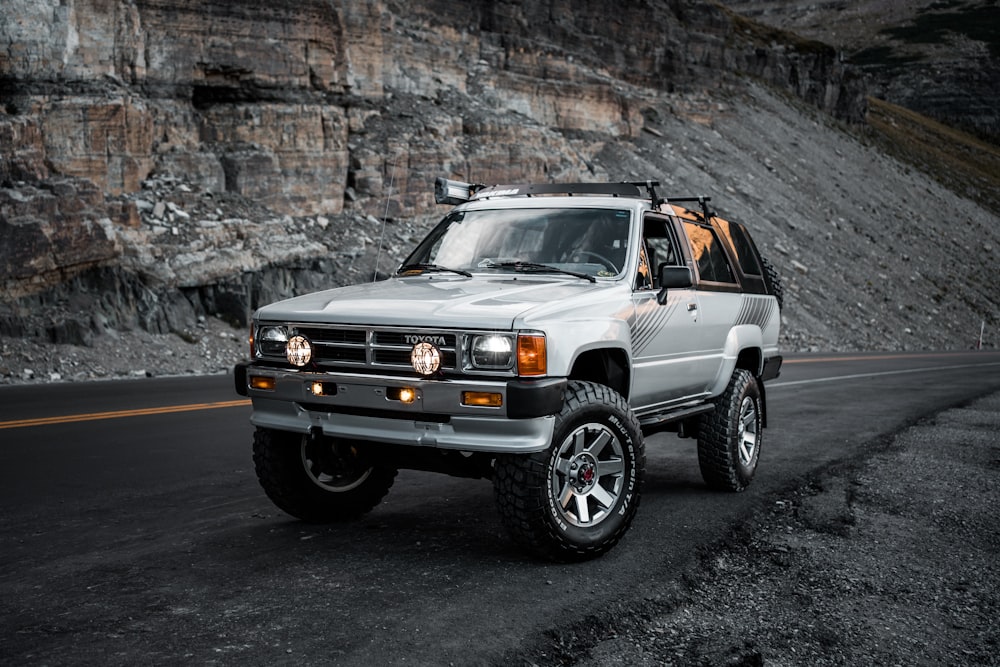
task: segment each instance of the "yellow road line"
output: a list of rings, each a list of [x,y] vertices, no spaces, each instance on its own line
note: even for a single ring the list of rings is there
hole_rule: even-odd
[[[0,422],[0,429],[18,428],[44,425],[61,424],[140,416],[177,413],[183,412],[246,406],[252,404],[248,398],[230,401],[157,407],[139,409],[48,417]]]
[[[248,398],[229,401],[158,407],[139,409],[27,419],[0,422],[0,430],[45,425],[61,424],[150,415],[167,414],[203,410],[250,406],[251,402]],[[952,357],[979,354],[975,352],[957,352],[955,353],[911,353],[859,356],[831,357],[817,357],[801,359],[785,359],[785,364],[822,362],[942,357]],[[934,370],[932,369],[916,369],[920,370]]]

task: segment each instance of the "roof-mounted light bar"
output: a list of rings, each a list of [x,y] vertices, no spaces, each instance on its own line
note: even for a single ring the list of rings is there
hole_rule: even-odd
[[[443,177],[438,177],[435,181],[435,201],[439,204],[457,205],[471,200],[476,192],[485,187],[484,185],[469,183],[447,179]]]

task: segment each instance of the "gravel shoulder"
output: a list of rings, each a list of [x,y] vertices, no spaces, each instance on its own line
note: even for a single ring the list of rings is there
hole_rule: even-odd
[[[187,323],[184,329],[171,334],[155,334],[139,329],[128,331],[109,330],[92,338],[87,345],[56,344],[23,338],[0,337],[0,385],[84,381],[184,375],[201,375],[231,372],[234,364],[248,355],[248,331],[237,329],[215,317],[200,317]]]
[[[571,664],[589,667],[675,665],[1000,665],[1000,575],[995,562],[1000,549],[1000,483],[1000,393],[951,409],[872,445],[866,460],[838,464],[816,478],[775,498],[768,510],[743,522],[724,542],[701,554],[698,568],[671,590],[650,590],[646,599],[606,618],[592,617],[577,626],[554,631],[528,660],[530,664]]]

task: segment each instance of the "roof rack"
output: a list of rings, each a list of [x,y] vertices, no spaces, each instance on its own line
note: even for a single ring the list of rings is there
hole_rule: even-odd
[[[661,184],[657,181],[647,180],[645,181],[629,183],[637,188],[645,187],[648,195],[651,201],[651,205],[654,210],[659,210],[661,204],[665,203],[665,200],[659,197],[656,192],[655,188]]]
[[[475,192],[474,199],[484,199],[494,197],[552,195],[558,194],[573,195],[606,195],[639,198],[643,196],[636,183],[551,183],[529,184],[496,185],[480,189]]]
[[[696,197],[687,197],[669,198],[665,203],[698,203],[701,209],[703,221],[707,223],[710,219],[716,215],[714,212],[709,209],[708,204],[711,200],[711,197],[701,196]]]
[[[551,195],[609,195],[613,197],[643,198],[649,197],[653,210],[659,210],[663,204],[697,202],[700,206],[703,220],[707,221],[716,214],[707,207],[711,197],[681,197],[665,199],[659,196],[656,190],[660,185],[659,181],[652,180],[628,182],[584,183],[548,183],[496,185],[489,186],[452,180],[440,177],[435,180],[435,199],[438,203],[456,205],[467,201],[503,197]]]

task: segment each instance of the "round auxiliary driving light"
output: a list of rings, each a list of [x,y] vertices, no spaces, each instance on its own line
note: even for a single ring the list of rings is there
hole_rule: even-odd
[[[431,375],[437,372],[441,365],[441,354],[437,347],[430,343],[426,342],[417,343],[412,349],[411,354],[411,363],[416,372],[425,376]]]
[[[304,336],[297,335],[290,338],[286,345],[286,358],[290,364],[301,367],[306,365],[311,360],[312,352],[310,343]]]

